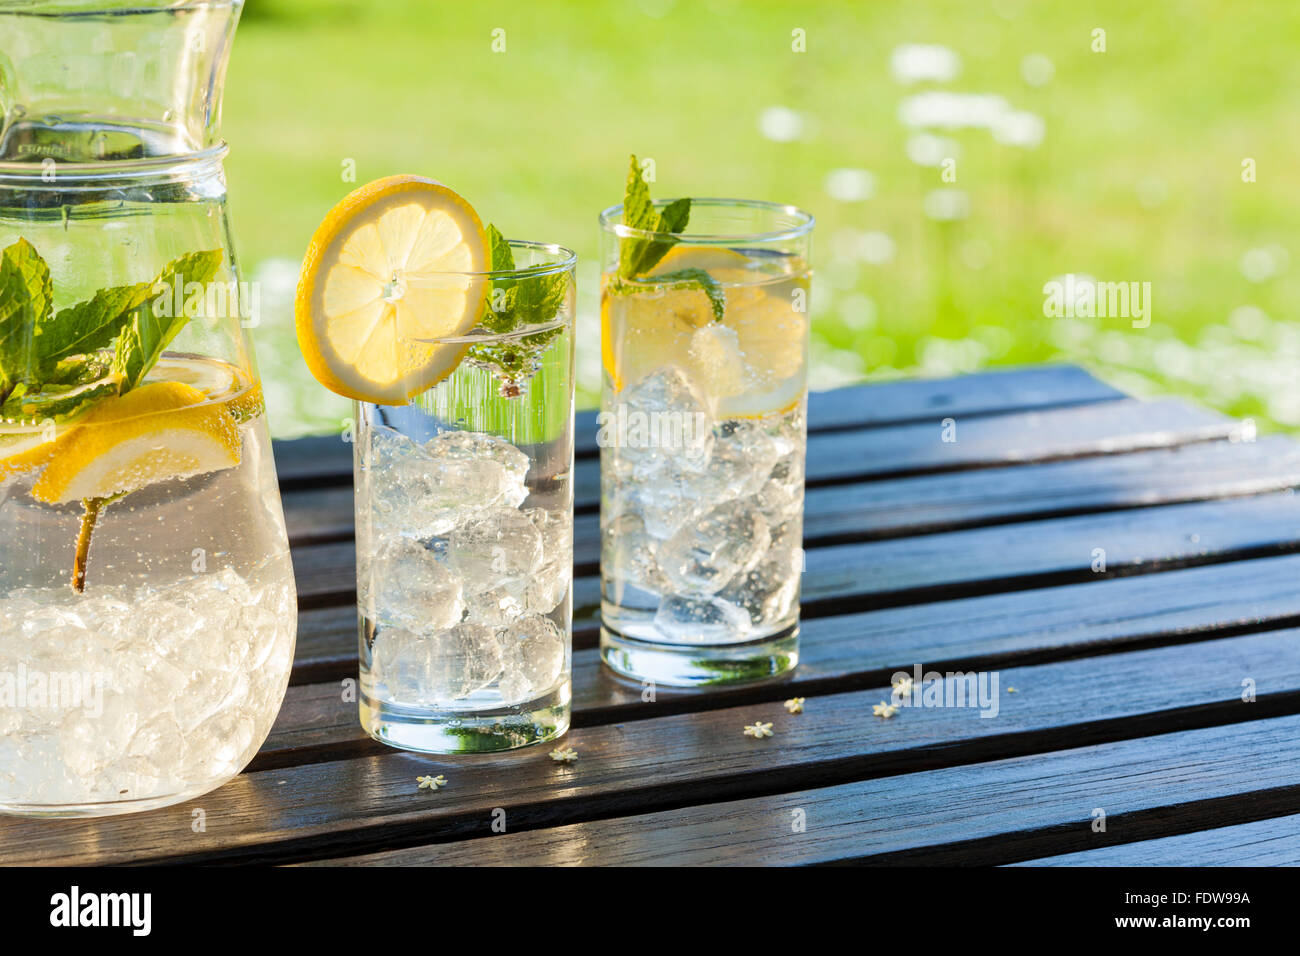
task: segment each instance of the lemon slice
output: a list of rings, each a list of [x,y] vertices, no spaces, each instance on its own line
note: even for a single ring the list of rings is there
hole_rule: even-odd
[[[310,240],[294,305],[299,346],[310,371],[326,388],[348,397],[379,404],[404,404],[410,397],[435,385],[456,369],[468,344],[442,341],[471,331],[481,314],[491,285],[485,278],[464,273],[485,273],[490,267],[490,250],[482,224],[472,207],[455,192],[432,180],[408,175],[377,180],[351,193],[329,213]]]
[[[238,425],[249,422],[265,412],[265,400],[260,382],[240,368],[222,360],[200,356],[184,354],[180,355],[164,355],[146,377],[146,382],[161,381],[180,382],[192,386],[202,392],[209,401],[224,403]]]
[[[103,400],[53,443],[48,464],[32,486],[32,496],[41,502],[56,504],[128,493],[160,481],[203,474],[236,466],[240,463],[241,439],[233,417],[225,405],[210,402],[204,393],[190,385],[178,382],[149,382],[121,396]]]
[[[807,317],[794,290],[803,289],[802,302],[806,302],[806,277],[789,262],[786,274],[763,272],[749,256],[727,248],[677,246],[670,250],[634,291],[614,294],[607,288],[602,304],[602,360],[615,392],[670,364],[681,368],[722,419],[751,418],[786,412],[799,402],[806,388]],[[653,279],[684,269],[704,269],[723,287],[726,304],[722,323],[714,322],[710,301],[704,291],[688,286],[653,286]]]
[[[0,480],[41,467],[47,462],[53,453],[54,439],[39,426],[10,431],[0,430]]]

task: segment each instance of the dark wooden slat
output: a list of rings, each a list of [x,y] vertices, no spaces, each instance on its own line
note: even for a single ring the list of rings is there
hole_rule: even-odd
[[[1104,848],[1054,856],[1012,864],[1016,866],[1189,866],[1204,867],[1227,866],[1300,866],[1300,814],[1156,839],[1110,846]]]
[[[0,842],[10,863],[94,862],[315,856],[488,833],[494,807],[505,807],[511,829],[553,825],[578,818],[629,814],[905,773],[1218,723],[1265,718],[1300,709],[1300,645],[1291,631],[1272,633],[1001,671],[998,715],[990,720],[973,708],[910,708],[888,722],[870,717],[870,706],[889,692],[877,690],[811,698],[805,715],[789,715],[774,703],[575,730],[565,740],[582,754],[579,763],[561,766],[548,759],[544,748],[462,760],[433,760],[399,752],[247,774],[192,803],[125,820],[73,821],[0,820]],[[158,833],[187,826],[194,806],[205,808],[209,831],[160,842]],[[416,790],[414,777],[433,768],[447,776],[451,785],[435,794]],[[1248,748],[1234,753],[1237,793],[1272,777],[1265,766],[1257,777],[1239,772]],[[759,719],[774,722],[777,737],[759,741],[741,735],[741,727]],[[1242,676],[1259,680],[1259,699],[1246,705],[1238,697]],[[1290,771],[1300,784],[1300,762],[1289,760]]]
[[[951,530],[1031,517],[1055,516],[1253,494],[1300,485],[1300,445],[1279,435],[1253,443],[1210,442],[1159,450],[1046,463],[810,488],[806,494],[804,520],[806,543],[815,544]],[[346,539],[353,533],[353,496],[350,486],[287,492],[284,501],[291,542],[298,544]],[[575,563],[581,572],[594,572],[600,557],[599,516],[592,512],[575,518]]]
[[[809,620],[803,623],[800,666],[787,682],[745,688],[715,689],[706,694],[660,688],[653,702],[644,701],[642,688],[613,678],[594,649],[574,651],[574,725],[580,727],[764,701],[782,700],[791,695],[834,692],[884,685],[893,673],[921,664],[929,669],[962,670],[1020,666],[1118,650],[1184,642],[1300,622],[1300,555],[1225,564],[1037,590],[1029,602],[1021,594],[1003,594]],[[301,639],[295,681],[256,765],[280,766],[319,758],[319,754],[345,755],[381,751],[358,727],[355,703],[343,701],[339,681],[357,674],[354,612],[349,609],[332,631],[309,631]],[[301,627],[321,626],[304,615]],[[307,612],[320,617],[332,612]]]
[[[991,414],[1092,403],[1124,398],[1123,394],[1074,366],[1046,366],[1029,368],[1000,370],[944,379],[929,379],[879,383],[809,394],[810,429],[815,431],[901,423],[946,416]],[[282,484],[297,487],[351,481],[351,448],[336,435],[275,442],[275,455]],[[595,411],[579,413],[576,419],[575,449],[579,455],[596,453]]]
[[[1086,404],[1127,398],[1122,392],[1102,383],[1083,370],[1073,366],[1040,366],[1026,368],[993,370],[951,378],[902,380],[810,392],[808,409],[809,429],[815,432],[932,421],[947,417],[1002,414]],[[596,409],[578,413],[575,447],[579,456],[598,454]]]
[[[840,863],[1005,863],[1054,848],[1076,848],[1113,840],[1158,837],[1171,832],[1300,809],[1300,761],[1294,760],[1294,742],[1300,730],[1300,718],[1286,717],[1034,756],[732,802],[494,836],[330,861],[321,865],[786,865]],[[1094,807],[1107,813],[1107,833],[1092,833]]]
[[[901,423],[947,417],[993,414],[1099,402],[1125,398],[1123,392],[1101,382],[1077,366],[1045,365],[1031,367],[989,370],[950,378],[902,380],[810,393],[809,416],[817,421],[817,427],[825,429]]]

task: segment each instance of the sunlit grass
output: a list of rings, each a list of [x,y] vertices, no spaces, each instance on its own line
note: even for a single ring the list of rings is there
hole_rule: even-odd
[[[1183,393],[1229,412],[1291,427],[1300,426],[1300,390],[1292,371],[1300,346],[1291,324],[1300,256],[1292,241],[1300,197],[1291,166],[1300,148],[1300,61],[1294,56],[1300,25],[1285,0],[1240,6],[1210,3],[845,3],[618,2],[606,4],[325,0],[252,0],[231,64],[226,108],[230,185],[239,246],[249,275],[267,280],[266,323],[256,333],[273,423],[280,434],[339,426],[348,404],[322,394],[296,356],[287,290],[310,233],[329,206],[354,186],[340,175],[354,161],[359,182],[396,172],[420,172],[448,182],[510,235],[560,242],[580,252],[580,397],[593,402],[599,373],[593,273],[599,209],[618,200],[628,152],[657,160],[656,194],[738,195],[797,203],[817,214],[814,352],[821,384],[906,374],[950,374],[988,365],[1077,360],[1130,391]],[[902,98],[926,88],[999,95],[1046,124],[1042,145],[1028,149],[998,143],[987,129],[934,131],[958,143],[955,184],[907,158],[909,131],[898,118]],[[1043,283],[1068,272],[1153,284],[1152,326],[1135,330],[1128,319],[1062,320],[1043,316]],[[943,44],[961,57],[961,74],[949,82],[902,85],[890,74],[890,54],[903,43]],[[837,201],[826,190],[835,169],[869,170],[875,192],[862,202]],[[763,137],[758,118],[769,107],[785,107],[802,117],[802,132],[788,143]],[[926,196],[938,188],[961,190],[970,212],[952,223],[926,218]],[[1022,60],[1033,53],[1050,60],[1050,81],[1034,87],[1022,73]],[[1242,183],[1241,162],[1255,159],[1259,181]],[[1106,53],[1092,52],[1095,28],[1106,29]],[[795,29],[805,31],[806,53],[791,50]],[[493,52],[493,29],[504,29],[505,52]]]

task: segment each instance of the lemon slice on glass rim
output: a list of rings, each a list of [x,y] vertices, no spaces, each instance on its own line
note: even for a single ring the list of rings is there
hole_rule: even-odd
[[[310,371],[327,388],[346,397],[378,404],[401,404],[447,377],[461,362],[469,343],[455,341],[477,326],[489,292],[490,247],[481,222],[471,205],[448,187],[427,178],[407,175],[381,179],[355,190],[330,211],[312,237],[305,259],[295,301],[296,328],[300,348]]]

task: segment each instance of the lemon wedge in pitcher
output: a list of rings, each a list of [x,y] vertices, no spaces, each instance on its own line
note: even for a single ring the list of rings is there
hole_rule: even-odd
[[[121,396],[103,400],[53,443],[46,466],[31,489],[34,499],[50,504],[111,497],[135,491],[155,482],[197,475],[236,466],[240,463],[241,439],[235,420],[223,404],[210,402],[205,394],[189,384],[170,382],[150,382]]]
[[[490,270],[490,248],[482,223],[471,205],[452,190],[432,180],[414,176],[397,176],[375,181],[349,194],[326,216],[309,244],[294,305],[299,346],[310,371],[324,386],[346,397],[381,404],[401,404],[445,378],[457,367],[468,344],[451,341],[474,328],[483,311],[491,283],[478,274]]]

